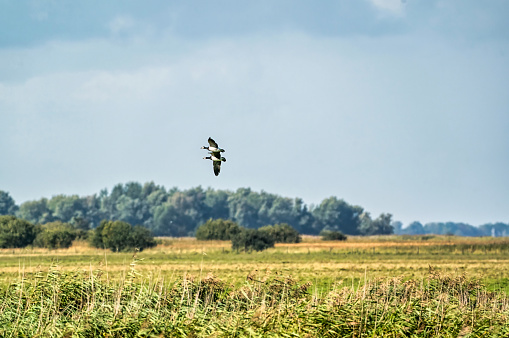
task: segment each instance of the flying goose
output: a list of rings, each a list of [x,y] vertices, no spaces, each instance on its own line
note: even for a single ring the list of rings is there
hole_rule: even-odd
[[[206,149],[212,152],[213,153],[219,152],[223,152],[226,150],[219,148],[219,147],[217,143],[210,137],[208,139],[209,146],[202,146],[201,149]]]
[[[215,153],[211,152],[212,153],[208,153],[212,156],[205,157],[202,159],[208,159],[213,161],[213,168],[215,176],[218,176],[220,172],[221,166],[221,162],[226,162],[226,158],[215,154],[220,154],[219,152]]]
[[[221,156],[221,152],[225,152],[225,150],[220,148],[219,147],[217,143],[210,137],[208,139],[209,146],[205,146],[201,147],[201,149],[205,149],[210,151],[208,154],[212,156],[205,157],[202,159],[209,159],[213,161],[213,165],[214,173],[217,177],[218,176],[220,172],[221,162],[226,162],[226,158],[225,158]]]

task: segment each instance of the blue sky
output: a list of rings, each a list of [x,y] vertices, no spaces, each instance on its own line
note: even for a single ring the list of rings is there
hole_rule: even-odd
[[[0,189],[8,191],[17,203],[63,193],[89,195],[119,183],[153,181],[168,188],[176,186],[182,189],[198,186],[234,190],[242,186],[290,197],[302,197],[308,205],[333,195],[365,208],[374,216],[387,211],[403,223],[441,221],[467,222],[475,225],[495,221],[509,222],[509,36],[509,1],[382,0],[292,1],[22,1],[0,0]],[[201,147],[211,135],[228,152],[220,177],[215,177]]]

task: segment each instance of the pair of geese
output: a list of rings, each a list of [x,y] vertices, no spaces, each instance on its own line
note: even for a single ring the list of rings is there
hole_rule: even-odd
[[[213,168],[215,176],[218,176],[220,172],[221,166],[221,162],[226,162],[226,158],[225,158],[221,156],[221,152],[223,152],[226,150],[219,148],[218,144],[210,137],[208,139],[209,146],[202,146],[201,149],[205,149],[211,152],[208,154],[212,156],[205,157],[202,159],[207,159],[212,160],[213,164]]]

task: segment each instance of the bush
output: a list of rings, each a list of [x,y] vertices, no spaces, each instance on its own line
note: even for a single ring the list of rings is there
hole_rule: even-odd
[[[111,221],[107,223],[102,231],[102,240],[105,248],[107,248],[113,251],[123,251],[132,248],[131,243],[131,237],[130,235],[132,227],[129,223],[121,221]]]
[[[302,240],[299,232],[289,225],[285,223],[280,223],[282,224],[269,225],[259,228],[259,230],[267,233],[274,239],[275,243],[298,243]]]
[[[25,247],[32,244],[37,234],[37,230],[35,225],[25,220],[19,219],[13,216],[0,216],[0,248],[18,248]]]
[[[238,251],[240,250],[249,251],[253,250],[258,251],[262,251],[270,247],[274,247],[275,241],[267,232],[253,229],[242,228],[240,232],[232,237],[232,249]]]
[[[82,217],[73,217],[70,222],[70,223],[75,231],[76,235],[76,240],[87,240],[90,232],[91,226],[90,222],[89,220]]]
[[[152,235],[150,230],[140,226],[132,226],[128,223],[121,221],[109,221],[103,220],[90,237],[90,242],[92,246],[100,248],[107,248],[113,251],[123,251],[130,250],[135,248],[141,251],[146,248],[154,247],[156,243]]]
[[[156,246],[157,244],[150,230],[140,225],[135,225],[137,226],[132,227],[130,235],[131,238],[130,241],[132,247],[140,249],[140,251],[144,249]]]
[[[90,231],[93,233],[89,233],[88,237],[90,242],[90,245],[97,248],[104,248],[103,238],[102,236],[102,232],[108,221],[104,220],[100,222],[100,224],[93,230]]]
[[[196,232],[196,238],[199,240],[231,240],[233,236],[234,236],[241,232],[240,226],[236,223],[230,220],[218,219],[210,219],[198,228]]]
[[[62,248],[67,248],[71,246],[73,241],[76,237],[76,232],[69,223],[56,222],[46,223],[40,227],[40,231],[33,242],[34,246],[47,248],[51,249]]]
[[[320,236],[322,237],[322,240],[335,241],[343,241],[347,240],[347,236],[342,233],[343,232],[338,231],[322,230],[319,235]]]

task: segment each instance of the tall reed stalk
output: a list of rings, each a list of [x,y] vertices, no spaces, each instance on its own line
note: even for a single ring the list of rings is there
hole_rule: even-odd
[[[423,280],[404,280],[400,277],[368,280],[366,276],[363,285],[346,286],[341,283],[334,284],[328,291],[319,293],[310,283],[300,283],[292,277],[279,274],[249,274],[244,284],[236,287],[209,274],[204,277],[198,277],[187,274],[170,283],[157,276],[143,277],[136,268],[141,262],[134,256],[128,272],[121,280],[112,281],[99,270],[84,272],[60,272],[55,265],[46,273],[39,273],[29,278],[21,274],[20,279],[6,288],[0,298],[0,337],[319,337],[509,337],[509,298],[503,293],[490,292],[479,282],[463,275],[455,276],[441,274],[433,268],[429,268],[429,276]]]

